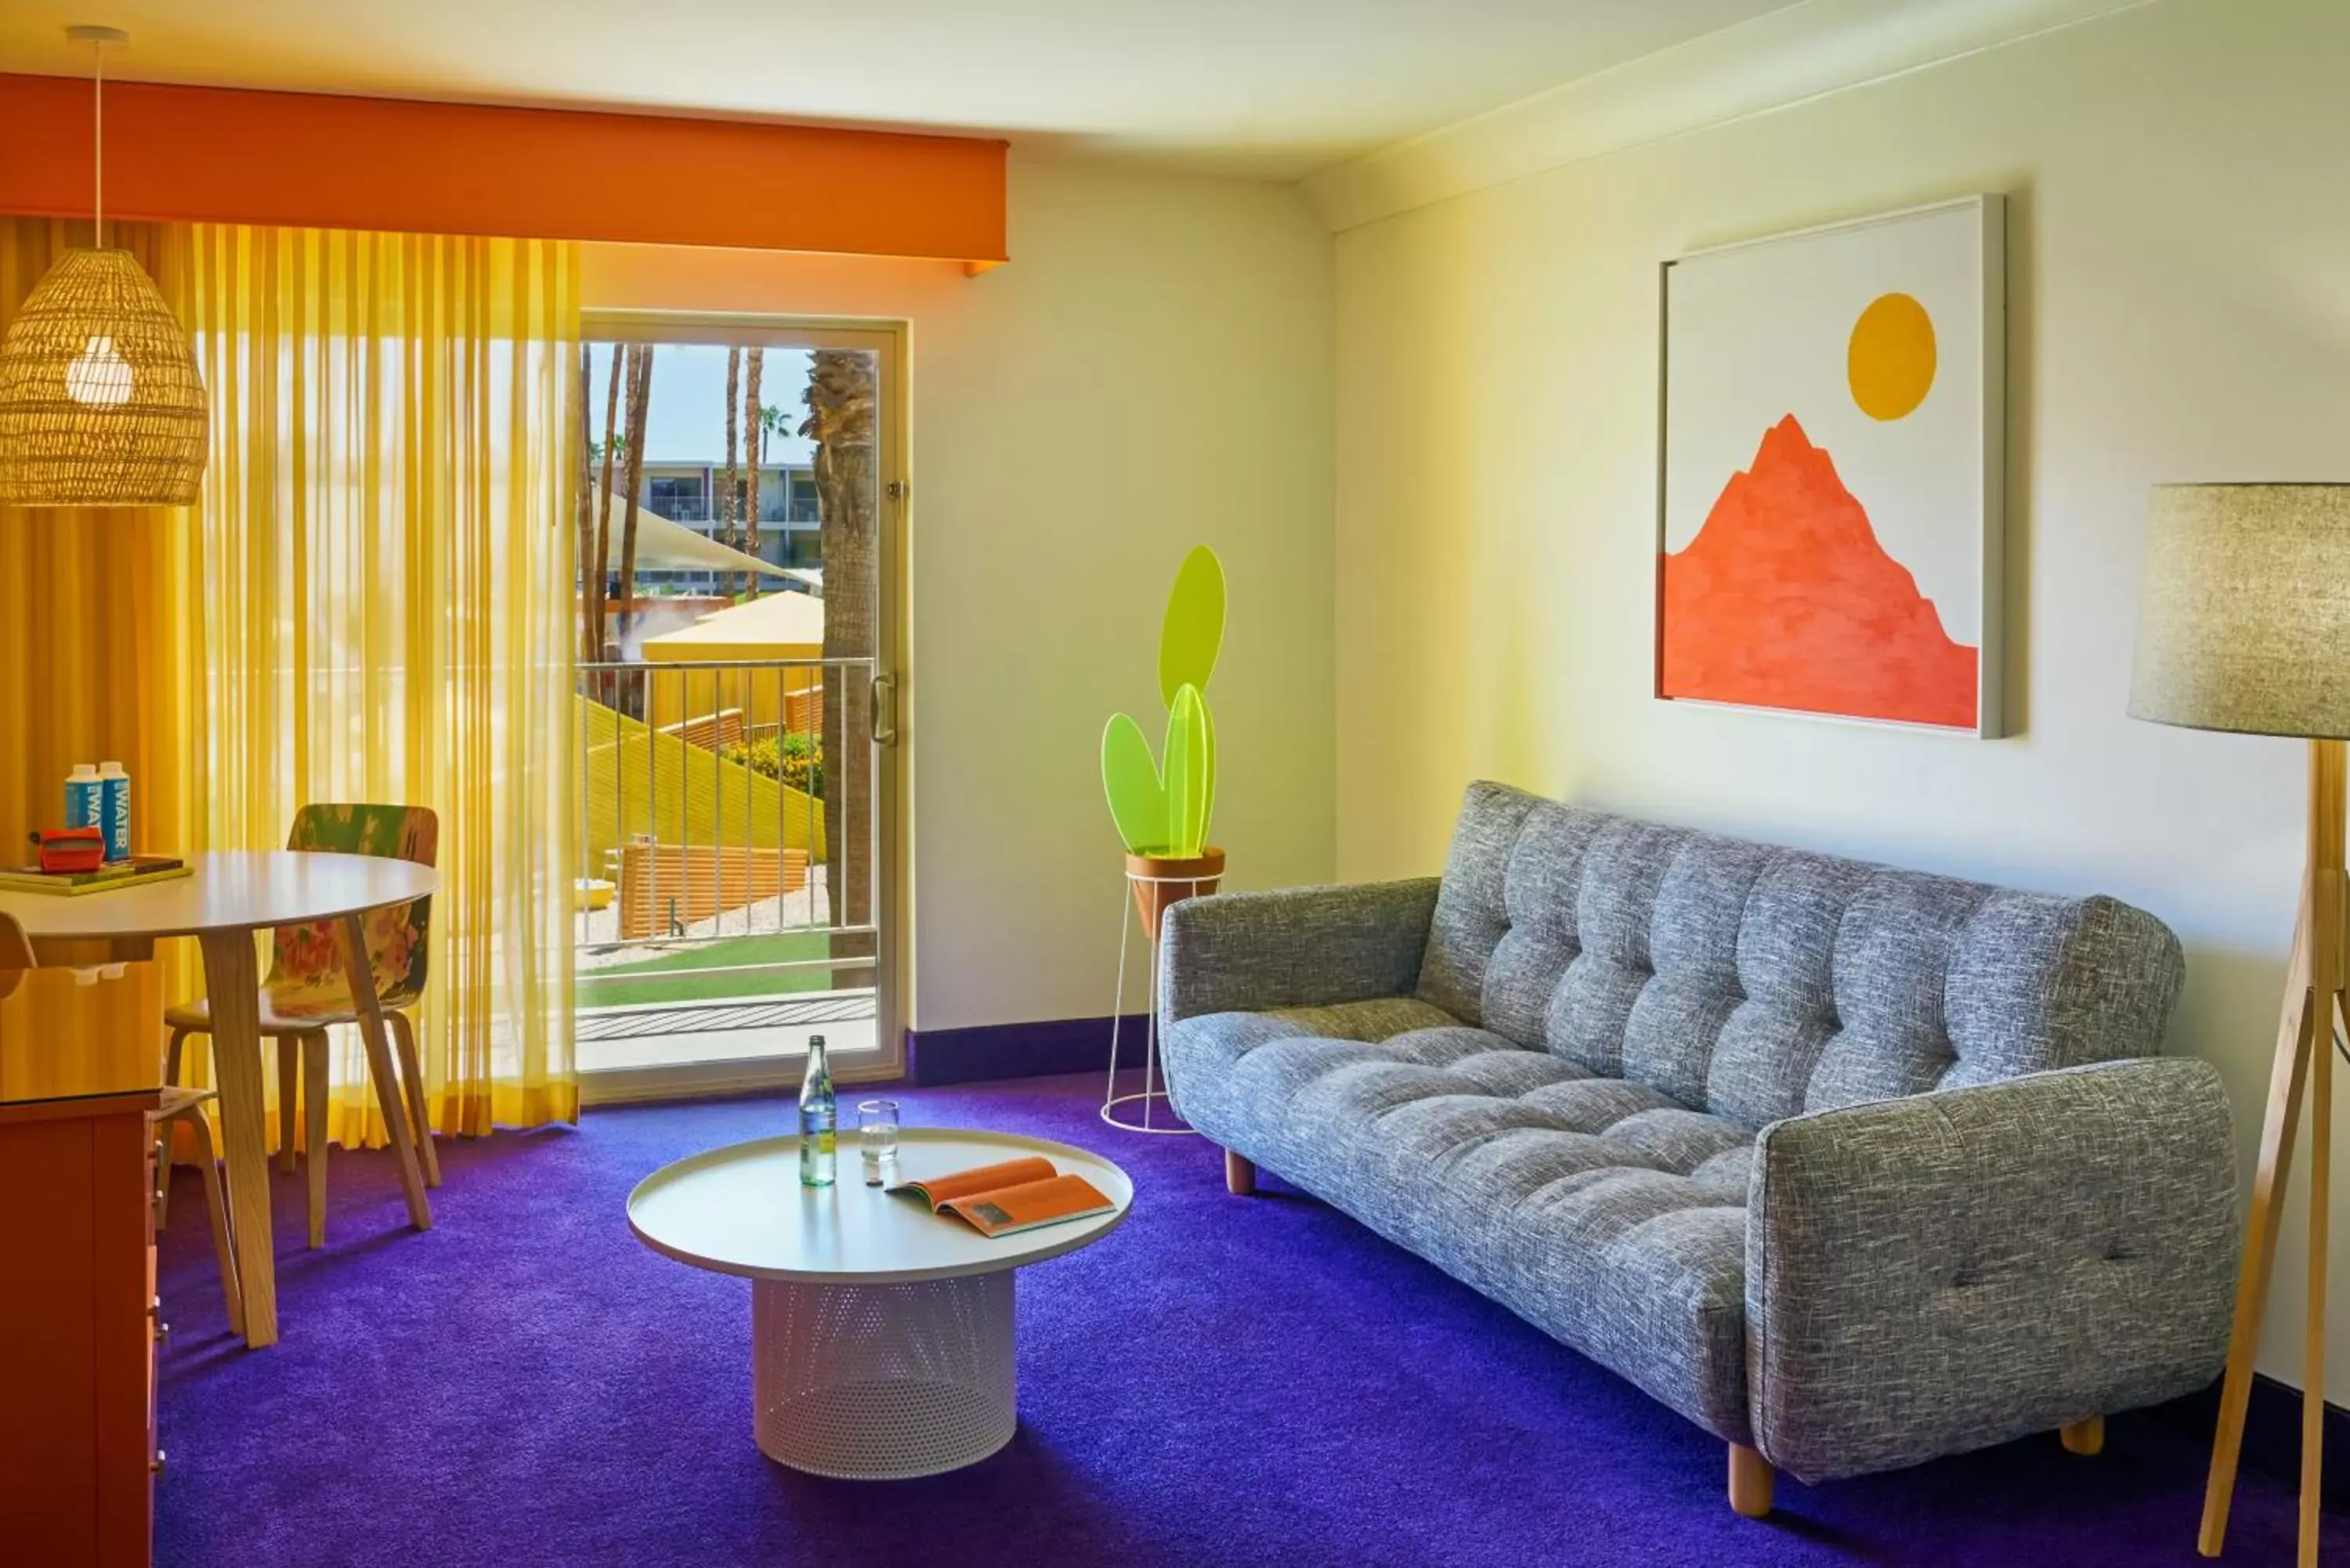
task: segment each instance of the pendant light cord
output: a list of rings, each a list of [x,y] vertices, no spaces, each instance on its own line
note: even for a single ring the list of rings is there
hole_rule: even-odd
[[[94,67],[93,121],[94,125],[94,230],[93,240],[95,248],[104,248],[102,160],[103,154],[102,107],[104,41],[96,39],[93,43]]]

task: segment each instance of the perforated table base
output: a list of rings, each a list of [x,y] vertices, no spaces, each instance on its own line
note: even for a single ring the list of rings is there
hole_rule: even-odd
[[[753,1282],[753,1380],[756,1441],[767,1458],[806,1472],[842,1479],[901,1479],[934,1474],[974,1463],[1002,1449],[1014,1431],[1014,1271],[1008,1269],[951,1279],[869,1285],[799,1283],[761,1280]]]

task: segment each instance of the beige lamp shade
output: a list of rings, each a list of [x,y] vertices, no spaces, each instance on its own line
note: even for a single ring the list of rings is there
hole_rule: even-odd
[[[2129,712],[2139,719],[2197,728],[2314,739],[2350,739],[2350,484],[2158,485],[2151,495]]]
[[[33,290],[0,345],[0,504],[32,506],[185,505],[195,501],[207,454],[206,398],[188,337],[156,286],[127,250],[84,249],[68,252]]]

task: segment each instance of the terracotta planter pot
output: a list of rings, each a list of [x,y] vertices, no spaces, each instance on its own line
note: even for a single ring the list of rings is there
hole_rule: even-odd
[[[1126,856],[1126,867],[1135,902],[1151,942],[1159,940],[1161,915],[1165,909],[1187,898],[1217,892],[1225,866],[1225,851],[1211,846],[1200,857],[1178,857],[1133,854]]]

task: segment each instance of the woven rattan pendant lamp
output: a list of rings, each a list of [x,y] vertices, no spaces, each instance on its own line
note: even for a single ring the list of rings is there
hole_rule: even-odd
[[[70,250],[35,287],[0,344],[0,504],[36,506],[185,505],[195,500],[207,453],[207,399],[187,337],[153,282],[127,250],[104,247],[101,161],[94,208],[95,248]],[[69,39],[92,45],[100,63],[94,82],[94,131],[102,161],[102,67],[104,47],[128,41],[120,29],[78,26],[67,29]]]

